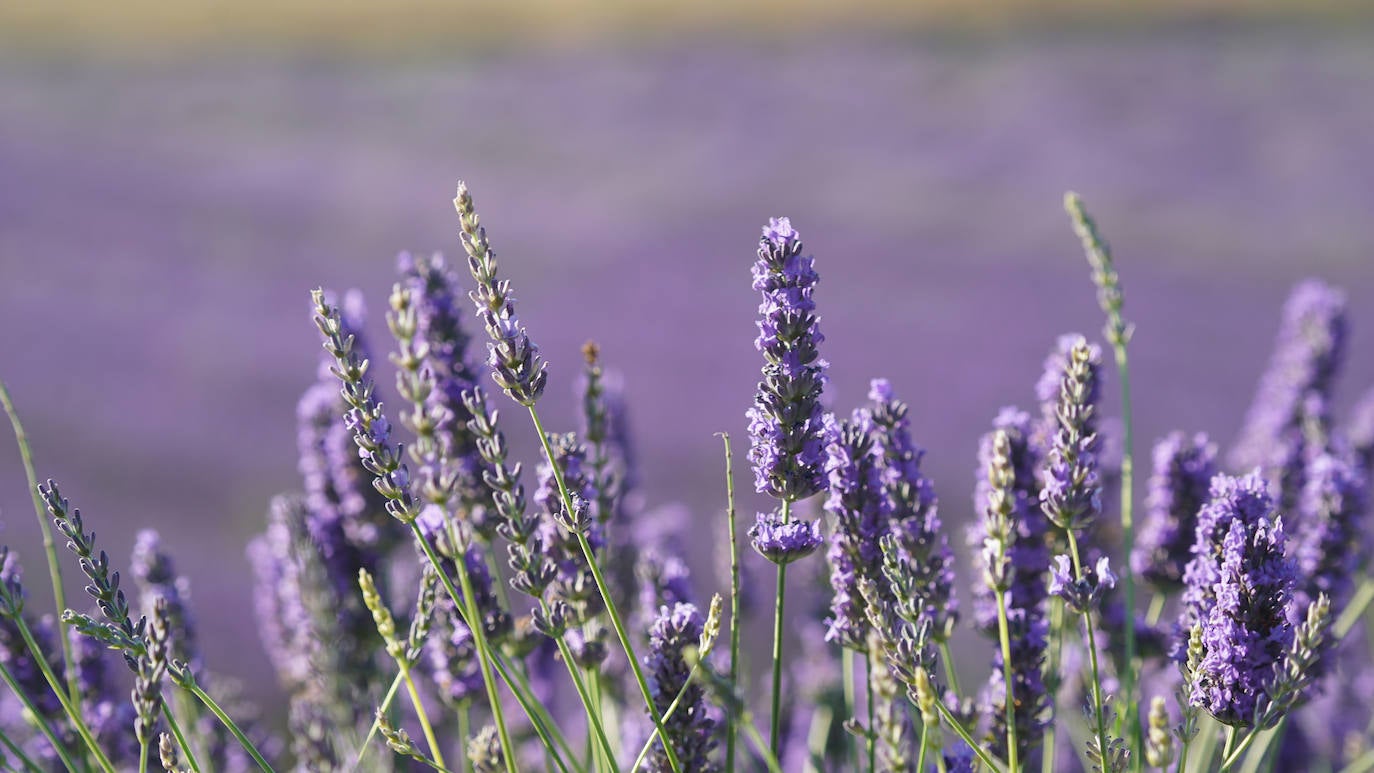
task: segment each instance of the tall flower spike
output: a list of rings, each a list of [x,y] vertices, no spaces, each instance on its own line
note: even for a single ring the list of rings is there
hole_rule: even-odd
[[[689,682],[691,663],[698,655],[704,629],[704,621],[696,606],[689,604],[678,604],[672,607],[663,606],[650,631],[650,654],[644,659],[650,676],[652,697],[659,712],[665,714],[685,686],[682,699],[674,713],[665,720],[665,737],[657,741],[644,768],[654,773],[662,773],[671,769],[661,743],[671,744],[684,770],[707,772],[720,770],[711,753],[716,744],[715,733],[717,721],[712,717],[703,686]]]
[[[1301,507],[1303,517],[1296,530],[1296,556],[1299,582],[1290,616],[1296,625],[1310,604],[1324,593],[1334,608],[1343,610],[1353,590],[1355,576],[1368,559],[1368,542],[1361,528],[1360,521],[1368,509],[1368,480],[1362,469],[1351,460],[1332,454],[1321,454],[1308,465],[1308,478],[1302,494]]]
[[[1230,459],[1232,466],[1243,469],[1261,466],[1266,475],[1280,484],[1283,505],[1293,505],[1303,485],[1300,470],[1305,452],[1304,423],[1310,406],[1329,403],[1335,379],[1343,362],[1348,334],[1345,294],[1317,280],[1306,280],[1295,287],[1284,306],[1282,320],[1268,367],[1260,379],[1256,393]]]
[[[1092,524],[1101,510],[1101,488],[1098,471],[1098,440],[1096,432],[1096,402],[1100,394],[1100,352],[1079,336],[1071,346],[1067,365],[1064,370],[1055,411],[1057,426],[1046,461],[1044,487],[1041,493],[1041,507],[1053,523],[1063,529],[1078,532]]]
[[[868,623],[858,583],[863,576],[886,583],[882,573],[882,553],[880,543],[889,519],[889,504],[885,496],[878,457],[874,454],[872,413],[859,409],[850,420],[837,424],[831,419],[826,464],[829,484],[825,507],[836,523],[827,553],[831,567],[830,580],[833,591],[826,639],[860,652],[868,648]]]
[[[163,551],[158,533],[153,530],[142,530],[137,535],[130,565],[131,572],[140,589],[140,604],[144,614],[150,616],[159,600],[164,602],[166,622],[172,637],[171,657],[190,665],[193,672],[201,672],[201,658],[196,642],[195,622],[189,604],[189,581],[183,576],[177,574],[171,557]]]
[[[1183,608],[1180,623],[1180,648],[1186,645],[1186,637],[1194,625],[1207,619],[1216,601],[1215,587],[1222,581],[1221,564],[1224,543],[1233,522],[1240,521],[1247,531],[1256,530],[1261,522],[1271,523],[1278,517],[1267,483],[1257,471],[1239,478],[1223,474],[1216,475],[1211,482],[1207,503],[1200,509],[1191,550],[1192,556],[1184,572]]]
[[[470,296],[490,338],[487,363],[496,382],[511,399],[524,406],[533,406],[539,398],[547,382],[546,366],[516,315],[509,280],[497,280],[497,261],[489,243],[485,229],[481,224],[466,184],[460,181],[454,201],[460,220],[462,244],[468,256],[468,266],[477,286]]]
[[[1158,442],[1153,451],[1153,471],[1148,484],[1145,515],[1131,559],[1132,569],[1160,592],[1171,592],[1182,587],[1184,570],[1189,560],[1198,513],[1208,497],[1210,482],[1217,471],[1217,449],[1205,434],[1199,433],[1190,439],[1180,432],[1173,432]]]
[[[802,241],[787,218],[774,219],[764,228],[753,273],[753,288],[762,294],[756,348],[766,357],[753,406],[749,410],[751,445],[749,457],[754,469],[756,490],[786,501],[798,501],[819,492],[825,486],[824,415],[820,400],[826,381],[827,363],[819,357],[818,345],[823,341],[812,295],[819,277],[809,256],[802,256]]]

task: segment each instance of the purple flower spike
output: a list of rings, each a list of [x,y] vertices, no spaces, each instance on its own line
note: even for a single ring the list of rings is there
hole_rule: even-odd
[[[753,548],[761,555],[775,564],[784,565],[805,557],[816,551],[824,541],[818,521],[794,520],[784,523],[779,512],[758,513],[755,525],[748,532]]]
[[[873,424],[871,412],[860,410],[841,425],[829,420],[830,439],[827,445],[826,471],[829,477],[829,491],[824,508],[835,520],[836,525],[827,553],[831,567],[830,580],[834,591],[826,639],[858,651],[865,650],[869,625],[859,585],[860,578],[881,579],[882,555],[879,541],[885,530],[890,516],[890,508],[883,489],[882,472],[873,448]]]
[[[1308,604],[1325,592],[1335,610],[1343,609],[1351,594],[1355,575],[1368,559],[1368,542],[1361,529],[1360,520],[1368,508],[1368,480],[1363,470],[1352,460],[1331,454],[1324,454],[1315,458],[1308,466],[1308,478],[1302,494],[1301,505],[1302,518],[1297,529],[1295,553],[1301,582],[1291,616],[1296,625],[1305,617]]]
[[[824,420],[820,399],[826,380],[826,362],[819,357],[818,347],[822,340],[812,296],[818,277],[811,257],[801,255],[801,240],[786,218],[771,221],[764,230],[753,271],[753,287],[762,294],[756,346],[766,357],[753,406],[747,412],[751,442],[749,457],[754,469],[756,490],[786,501],[798,501],[821,491],[825,484]]]
[[[1184,570],[1189,560],[1198,513],[1208,497],[1210,482],[1217,471],[1217,448],[1201,432],[1190,439],[1175,431],[1157,443],[1153,453],[1154,469],[1148,484],[1146,510],[1131,560],[1132,569],[1161,591],[1172,591],[1182,586]]]
[[[691,669],[688,659],[688,650],[699,647],[705,623],[699,610],[693,604],[677,604],[672,607],[662,606],[650,630],[650,652],[645,658],[652,696],[657,711],[666,715],[669,706],[677,702],[677,708],[665,721],[665,739],[672,747],[684,770],[712,773],[720,769],[711,754],[716,745],[715,733],[717,725],[703,687],[689,680]],[[661,773],[672,770],[661,742],[657,741],[644,767],[648,772]]]
[[[1100,391],[1100,351],[1080,336],[1073,340],[1063,374],[1054,411],[1056,427],[1045,463],[1044,486],[1040,496],[1041,507],[1052,522],[1063,529],[1079,532],[1092,524],[1101,510],[1101,487],[1098,470],[1099,443],[1096,431],[1096,404]]]

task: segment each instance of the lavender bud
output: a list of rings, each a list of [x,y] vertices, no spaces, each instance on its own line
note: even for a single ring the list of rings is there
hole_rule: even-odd
[[[496,728],[492,725],[484,725],[473,738],[467,740],[466,748],[468,758],[472,765],[475,773],[503,773],[506,769],[505,757]]]
[[[1095,567],[1085,569],[1082,578],[1075,580],[1069,556],[1065,555],[1054,556],[1054,565],[1051,570],[1048,590],[1050,595],[1060,597],[1069,609],[1078,614],[1083,614],[1097,607],[1097,603],[1107,589],[1115,588],[1117,579],[1110,569],[1108,557],[1104,556],[1099,559]]]
[[[805,557],[816,551],[823,542],[819,522],[801,520],[783,521],[779,512],[757,513],[756,523],[748,532],[753,548],[762,556],[777,565],[784,565]]]
[[[1321,454],[1307,465],[1307,479],[1300,501],[1302,516],[1296,535],[1296,556],[1300,581],[1292,611],[1295,616],[1302,613],[1320,595],[1325,594],[1337,608],[1344,608],[1353,590],[1354,578],[1368,560],[1368,542],[1359,523],[1368,509],[1368,479],[1358,465],[1351,460],[1332,454]]]
[[[786,218],[772,220],[764,230],[753,271],[753,288],[762,294],[756,348],[764,354],[765,362],[753,405],[748,412],[751,447],[748,456],[754,468],[756,489],[782,500],[797,501],[824,489],[824,425],[820,399],[825,384],[827,363],[819,357],[818,347],[822,340],[812,296],[818,277],[811,257],[803,256],[801,239]]]
[[[1100,353],[1080,337],[1073,342],[1060,386],[1055,412],[1057,426],[1046,461],[1044,487],[1040,497],[1042,509],[1053,523],[1063,529],[1079,532],[1092,524],[1101,510],[1101,487],[1098,470],[1098,440],[1095,430],[1096,401],[1099,394]]]
[[[1159,695],[1152,699],[1148,717],[1148,730],[1145,749],[1145,759],[1148,766],[1166,769],[1174,760],[1174,751],[1172,729],[1165,699]]]
[[[144,654],[138,658],[132,695],[132,701],[136,711],[136,718],[134,726],[136,738],[141,745],[150,743],[162,706],[161,681],[167,670],[170,647],[170,632],[167,625],[165,600],[159,599],[155,604]]]

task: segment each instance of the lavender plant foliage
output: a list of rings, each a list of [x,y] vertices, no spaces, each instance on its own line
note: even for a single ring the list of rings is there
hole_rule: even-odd
[[[664,715],[685,685],[685,690],[676,710],[665,719],[665,736],[656,742],[645,765],[646,770],[661,773],[671,770],[662,743],[670,743],[684,770],[708,772],[720,770],[712,752],[716,745],[716,720],[711,716],[703,687],[688,680],[694,655],[689,653],[697,648],[703,632],[704,620],[695,606],[690,604],[678,604],[672,607],[663,606],[650,631],[650,654],[644,658],[655,708]]]
[[[819,357],[819,345],[824,339],[820,332],[812,293],[819,278],[811,257],[802,255],[803,243],[787,218],[773,219],[764,229],[753,270],[753,288],[762,294],[755,346],[766,358],[753,405],[748,412],[751,447],[748,457],[754,468],[756,489],[784,501],[798,501],[823,490],[825,483],[825,428],[821,397],[826,381],[827,363]]]
[[[1160,592],[1172,592],[1182,587],[1184,571],[1189,560],[1199,510],[1207,500],[1211,480],[1217,471],[1217,449],[1204,433],[1188,438],[1182,432],[1173,432],[1158,442],[1153,449],[1153,470],[1148,483],[1144,514],[1131,559],[1131,568]]]

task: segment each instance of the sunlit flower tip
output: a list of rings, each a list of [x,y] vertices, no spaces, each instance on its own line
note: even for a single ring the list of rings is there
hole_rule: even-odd
[[[890,383],[887,379],[878,378],[870,380],[870,389],[867,395],[868,399],[876,403],[888,403],[894,401],[894,393]]]
[[[777,512],[758,513],[755,525],[748,532],[753,548],[762,556],[777,565],[785,565],[814,553],[824,543],[819,521],[794,520],[785,523]]]
[[[1116,587],[1117,576],[1110,570],[1109,559],[1105,556],[1101,557],[1094,567],[1086,570],[1082,579],[1075,579],[1070,559],[1066,554],[1053,557],[1054,564],[1051,568],[1048,591],[1051,595],[1060,597],[1071,610],[1080,614],[1094,607],[1105,590]]]
[[[786,246],[799,239],[797,232],[792,228],[789,217],[770,218],[769,222],[762,230],[764,239],[780,247]]]

